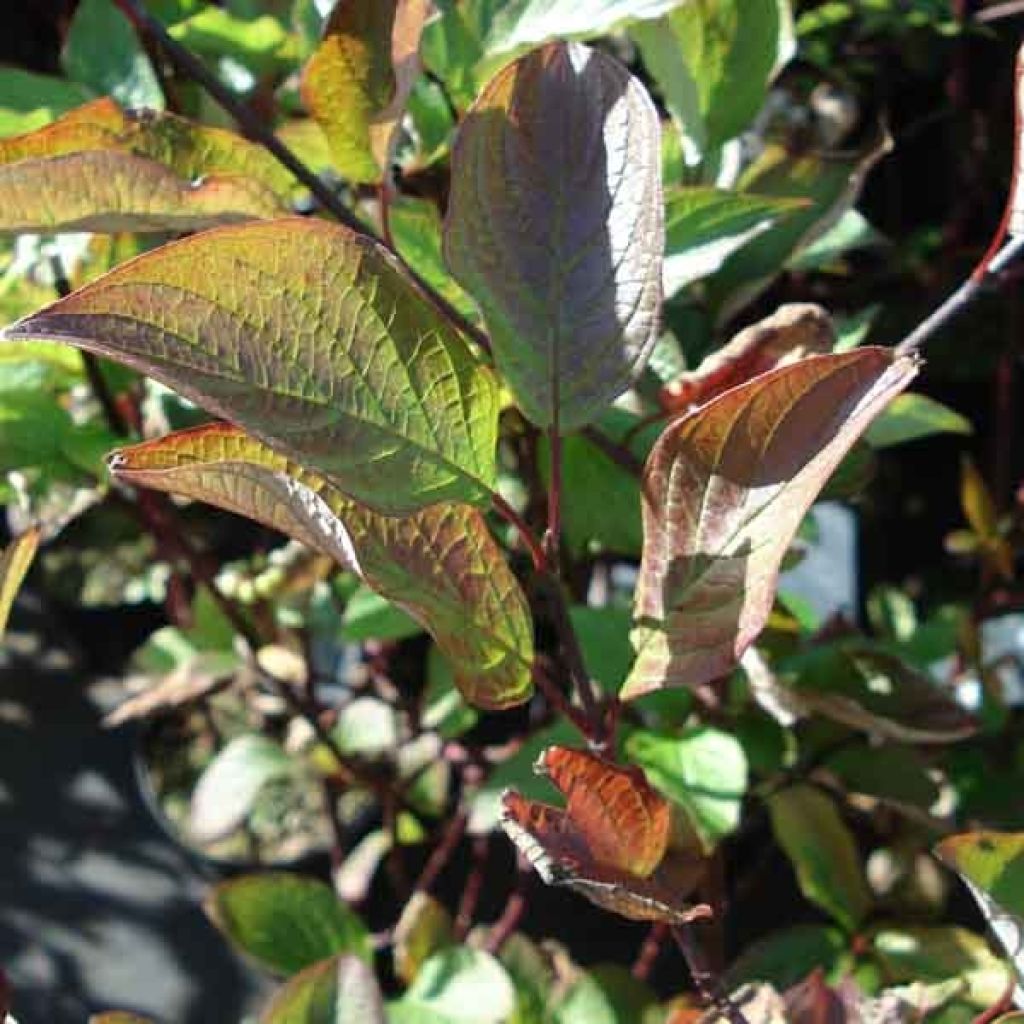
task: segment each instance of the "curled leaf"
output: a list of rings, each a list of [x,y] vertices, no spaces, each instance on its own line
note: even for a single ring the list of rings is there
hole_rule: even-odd
[[[659,157],[659,124],[656,110],[642,85],[616,59],[580,44],[552,43],[507,66],[488,83],[459,129],[453,159],[452,193],[445,227],[444,254],[455,276],[480,304],[492,338],[497,362],[525,414],[537,424],[571,431],[594,419],[636,377],[657,340],[664,234]]]
[[[342,494],[318,475],[303,469],[235,428],[214,424],[124,449],[111,456],[111,470],[125,481],[202,500],[258,520],[326,554],[361,576],[368,586],[407,611],[428,629],[452,664],[456,683],[467,699],[481,707],[500,708],[523,702],[531,693],[532,623],[526,600],[479,512],[467,505],[439,504],[405,517],[384,517]]]
[[[493,374],[474,360],[465,342],[418,292],[384,248],[344,227],[296,217],[270,222],[220,228],[170,244],[130,262],[6,330],[6,337],[55,339],[104,355],[154,377],[215,413],[240,425],[276,449],[321,473],[344,492],[390,515],[442,501],[486,502],[495,471],[498,396]]]
[[[108,97],[88,103],[35,132],[0,141],[0,232],[89,230],[105,232],[190,231],[221,223],[278,216],[285,212],[291,176],[262,148],[228,131],[195,124],[171,114],[142,110],[124,110]]]
[[[2,639],[14,600],[31,564],[39,545],[40,533],[38,529],[30,529],[13,540],[0,554],[0,639]]]
[[[418,51],[422,29],[431,9],[430,0],[337,0],[325,24],[323,40],[303,71],[302,92],[311,113],[324,130],[334,160],[342,176],[354,182],[378,183],[386,176],[398,125],[420,68]]]
[[[632,637],[638,658],[621,695],[628,698],[669,686],[696,686],[730,670],[762,629],[771,610],[781,563],[802,519],[835,468],[877,413],[914,378],[917,363],[880,348],[865,348],[847,354],[814,356],[769,372],[724,393],[668,426],[652,451],[644,472],[644,552],[633,612],[637,624]]]

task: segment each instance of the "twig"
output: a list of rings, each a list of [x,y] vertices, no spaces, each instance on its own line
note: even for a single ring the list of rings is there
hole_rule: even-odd
[[[434,848],[414,886],[415,892],[427,892],[431,888],[449,860],[465,832],[468,821],[468,811],[460,810],[447,824],[441,839]]]
[[[538,572],[543,571],[546,563],[545,555],[534,533],[523,519],[516,511],[496,490],[492,495],[492,505],[497,513],[515,528],[530,553],[534,567]]]
[[[580,732],[589,743],[593,743],[596,739],[591,722],[581,709],[574,707],[547,673],[539,660],[535,660],[533,667],[532,677],[535,684],[544,694],[550,705],[557,711],[568,719]]]
[[[483,946],[485,951],[494,955],[500,952],[501,948],[520,922],[527,906],[525,890],[532,874],[524,869],[522,864],[517,864],[517,877],[501,914],[489,931]]]
[[[457,943],[463,941],[470,930],[482,890],[490,846],[486,835],[474,839],[472,846],[472,863],[459,904],[454,925],[454,932]]]
[[[581,432],[592,445],[597,448],[610,460],[616,464],[631,476],[640,477],[643,471],[643,462],[638,458],[623,444],[619,444],[610,438],[600,430],[592,426],[585,426]]]
[[[632,976],[643,983],[647,981],[661,953],[665,940],[670,932],[667,924],[663,922],[658,922],[652,925],[639,950],[631,969]]]
[[[721,1011],[732,1024],[751,1024],[741,1010],[723,990],[718,977],[707,965],[691,924],[681,924],[672,927],[671,932],[682,953],[695,985],[702,998],[710,1005]]]
[[[562,477],[562,441],[559,429],[556,397],[556,415],[548,433],[549,467],[547,526],[543,541],[543,548],[548,566],[557,572],[560,565]]]

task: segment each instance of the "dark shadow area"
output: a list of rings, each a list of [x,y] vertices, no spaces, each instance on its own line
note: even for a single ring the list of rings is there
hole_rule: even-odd
[[[82,1024],[90,1014],[105,1009],[129,1009],[171,1024],[234,1024],[253,1008],[264,986],[232,953],[205,917],[200,904],[206,883],[190,856],[170,842],[148,814],[138,794],[133,769],[133,739],[129,730],[103,731],[99,719],[117,698],[117,686],[83,672],[55,634],[54,623],[40,612],[19,611],[0,658],[0,962],[14,987],[13,1012],[22,1024]]]

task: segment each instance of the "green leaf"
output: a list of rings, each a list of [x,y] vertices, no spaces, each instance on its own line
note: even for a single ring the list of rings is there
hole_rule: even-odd
[[[757,981],[770,982],[781,990],[791,987],[817,968],[823,969],[829,981],[839,981],[852,965],[852,955],[847,952],[848,943],[843,933],[836,928],[820,925],[798,925],[771,933],[747,948],[731,966],[725,980],[730,991],[744,983]]]
[[[928,810],[940,796],[938,787],[913,749],[909,747],[887,743],[882,745],[859,744],[842,749],[827,759],[824,766],[839,778],[848,790]]]
[[[39,530],[31,529],[12,540],[0,553],[0,640],[2,640],[14,600],[29,569],[34,558],[40,539]]]
[[[275,973],[290,976],[324,959],[341,954],[350,954],[368,963],[372,962],[372,950],[368,931],[358,916],[345,905],[325,883],[299,875],[279,872],[268,872],[240,877],[214,886],[207,901],[207,910],[218,927],[236,947],[263,967]]]
[[[313,965],[293,977],[275,994],[260,1017],[260,1024],[388,1024],[384,1011],[382,995],[372,969],[358,957],[345,954]]]
[[[920,394],[904,394],[897,397],[865,432],[865,440],[877,449],[899,444],[940,433],[972,434],[973,429],[969,421],[964,417],[927,396]]]
[[[807,205],[798,199],[762,196],[704,187],[679,187],[666,194],[666,249],[663,273],[665,297],[669,298],[691,284],[715,273],[732,253],[785,217]]]
[[[423,709],[421,718],[424,729],[434,730],[444,739],[453,739],[473,728],[479,719],[478,713],[465,699],[456,687],[454,677],[448,661],[442,655],[439,647],[432,646],[427,658],[427,683],[422,700]]]
[[[157,75],[133,26],[112,0],[80,0],[66,35],[61,56],[62,67],[69,77],[90,88],[96,95],[109,95],[124,106],[163,109],[164,99]]]
[[[650,783],[665,796],[684,808],[707,846],[711,847],[738,826],[748,780],[747,761],[741,745],[732,735],[710,727],[697,726],[677,736],[638,729],[629,733],[624,747],[628,758],[643,768]]]
[[[938,982],[957,978],[967,984],[964,999],[979,1008],[989,1008],[998,1002],[1005,992],[1009,978],[1007,966],[994,955],[988,943],[982,936],[963,928],[943,926],[939,927],[885,927],[876,931],[872,937],[871,948],[889,980],[897,983]]]
[[[627,609],[614,607],[595,608],[583,606],[575,606],[570,609],[570,618],[580,644],[588,672],[599,681],[605,691],[610,694],[616,693],[627,676],[633,660],[633,653],[628,638],[630,616]]]
[[[0,137],[22,134],[41,128],[61,115],[89,100],[90,92],[75,83],[52,76],[39,74],[14,67],[0,67]]]
[[[764,104],[770,79],[779,66],[791,56],[788,0],[687,0],[661,19],[634,26],[632,33],[640,47],[644,62],[663,92],[669,110],[681,129],[688,163],[694,164],[746,129]]]
[[[337,167],[343,177],[355,182],[378,183],[388,175],[396,131],[411,90],[419,72],[419,41],[431,5],[425,0],[340,0],[333,8],[324,28],[324,38],[303,71],[302,90],[307,107],[325,131]]]
[[[835,469],[869,423],[916,375],[916,363],[880,348],[865,348],[841,355],[816,355],[771,371],[727,391],[674,422],[665,430],[648,459],[643,481],[645,546],[635,601],[633,643],[639,657],[621,696],[629,698],[670,686],[697,685],[728,672],[763,628],[772,607],[782,560],[804,516]]]
[[[406,985],[412,982],[425,962],[438,951],[454,944],[453,922],[450,914],[444,906],[426,892],[416,891],[404,907],[394,930],[394,952],[395,972]]]
[[[490,954],[466,947],[453,947],[440,951],[424,963],[412,984],[401,1000],[388,1006],[389,1024],[418,1024],[422,1021],[441,1024],[504,1024],[515,1011],[515,992],[508,974],[498,961]]]
[[[849,932],[856,930],[871,908],[871,896],[866,884],[854,839],[838,814],[832,801],[818,790],[808,785],[800,784],[777,791],[767,798],[774,835],[793,865],[801,891],[807,899],[821,907]]]
[[[551,1009],[552,1024],[622,1024],[623,1020],[635,1021],[638,1017],[628,1017],[620,1018],[612,1001],[595,978],[590,973],[584,973],[573,982],[563,996]]]
[[[170,36],[193,52],[215,60],[226,56],[235,59],[255,73],[269,74],[288,67],[297,57],[297,46],[278,19],[268,14],[250,18],[241,18],[224,9],[209,5],[171,26],[169,30]]]
[[[109,99],[101,99],[76,109],[37,131],[0,141],[0,232],[87,230],[105,232],[187,231],[225,222],[281,215],[291,178],[264,149],[228,131],[194,124],[173,115],[144,111],[124,111]]]
[[[422,633],[423,627],[405,612],[366,586],[357,589],[347,601],[343,617],[343,637],[350,642],[358,642],[370,639],[401,639]]]
[[[452,664],[457,685],[468,699],[481,707],[504,708],[526,700],[532,689],[533,629],[527,601],[479,512],[467,505],[439,504],[404,517],[383,516],[344,496],[330,484],[232,427],[212,424],[113,453],[110,468],[124,480],[205,501],[253,518],[330,556],[359,576],[370,588],[411,615],[431,633]]]
[[[782,142],[770,142],[756,161],[744,170],[737,184],[739,189],[765,198],[800,199],[810,204],[802,210],[794,212],[733,254],[708,284],[709,300],[719,322],[727,320],[757,295],[781,272],[789,258],[825,234],[855,203],[868,172],[891,149],[891,140],[880,132],[876,139],[855,154],[793,151]]]
[[[570,432],[597,417],[638,375],[657,339],[664,241],[657,112],[643,87],[616,59],[580,44],[555,43],[535,51],[504,69],[490,81],[460,126],[453,156],[452,192],[445,228],[444,253],[455,276],[480,304],[492,338],[497,363],[525,414],[538,425]]]
[[[474,360],[464,341],[414,288],[384,248],[344,227],[320,221],[292,218],[219,229],[173,243],[139,257],[5,331],[6,337],[58,340],[107,356],[156,378],[211,411],[245,428],[275,449],[321,473],[345,493],[388,515],[402,514],[441,501],[487,502],[494,477],[498,395],[493,375]]]
[[[202,773],[192,797],[189,824],[190,835],[199,842],[213,842],[228,835],[244,823],[260,791],[270,782],[296,776],[299,766],[276,742],[255,733],[234,737],[214,758]]]

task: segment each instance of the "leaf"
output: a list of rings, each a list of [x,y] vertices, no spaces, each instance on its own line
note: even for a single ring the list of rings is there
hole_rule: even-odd
[[[208,898],[206,908],[214,922],[235,947],[272,972],[290,976],[324,959],[341,954],[350,954],[368,963],[373,962],[369,932],[357,915],[341,902],[329,886],[315,879],[283,872],[266,872],[243,876],[215,885]]]
[[[0,553],[0,640],[2,640],[13,604],[17,594],[33,560],[39,544],[40,536],[38,529],[31,529],[12,540]]]
[[[823,308],[813,304],[785,304],[771,316],[737,333],[729,342],[706,357],[694,371],[681,374],[662,388],[659,400],[664,409],[671,412],[683,412],[705,403],[729,389],[744,383],[770,370],[797,362],[808,355],[830,352],[835,342],[835,334],[831,320]]]
[[[151,1018],[145,1018],[132,1013],[117,1011],[112,1011],[90,1016],[88,1024],[153,1024]],[[12,1022],[13,1018],[8,1017],[7,1021]]]
[[[235,737],[219,752],[202,773],[192,797],[189,825],[190,835],[199,842],[213,842],[228,835],[244,823],[259,792],[270,782],[295,776],[298,767],[279,745],[270,739],[252,733]]]
[[[385,517],[350,499],[313,472],[306,471],[240,431],[214,424],[124,449],[111,456],[111,470],[123,480],[208,502],[255,519],[324,553],[359,575],[370,588],[408,613],[430,631],[453,666],[456,684],[467,698],[480,707],[500,708],[523,702],[530,695],[533,642],[531,615],[524,596],[479,512],[467,505],[435,505],[407,517]]]
[[[438,951],[455,943],[452,918],[446,908],[426,892],[416,891],[411,897],[404,908],[394,929],[394,959],[396,975],[407,984],[412,982],[427,959]]]
[[[323,40],[307,64],[302,77],[302,94],[311,114],[323,127],[339,172],[353,182],[377,183],[387,177],[397,128],[420,68],[418,52],[422,29],[431,9],[429,0],[337,0],[325,25]]]
[[[514,989],[507,973],[498,961],[488,953],[466,947],[451,947],[434,955],[422,966],[413,983],[400,1001],[391,1004],[388,1009],[389,1024],[415,1024],[422,1021],[433,1024],[504,1024],[514,1013],[516,1000]]]
[[[925,395],[919,394],[903,394],[895,398],[890,405],[875,421],[865,433],[865,440],[876,448],[880,448],[900,444],[941,433],[953,433],[967,435],[973,433],[973,428],[966,418]]]
[[[579,44],[554,43],[535,51],[505,68],[490,81],[459,128],[453,156],[452,192],[445,226],[444,253],[455,276],[480,305],[491,334],[497,363],[525,414],[538,425],[569,432],[596,418],[641,370],[657,339],[664,241],[657,112],[642,85],[615,59]]]
[[[216,6],[205,6],[188,17],[169,27],[171,37],[193,52],[218,61],[226,56],[240,63],[257,75],[291,70],[298,56],[297,47],[279,20],[268,14],[242,18]]]
[[[401,639],[422,633],[422,626],[399,608],[367,587],[359,587],[346,602],[343,617],[343,638],[350,642],[359,642],[371,639]]]
[[[38,74],[17,67],[0,67],[0,138],[30,132],[42,127],[68,111],[88,101],[90,97],[89,91],[74,83],[54,76]]]
[[[643,768],[653,786],[686,810],[709,848],[738,826],[748,780],[747,762],[742,747],[732,735],[713,728],[697,726],[678,736],[639,729],[629,732],[624,748],[630,760]]]
[[[781,990],[795,984],[816,968],[824,969],[829,980],[837,980],[852,967],[852,957],[847,950],[847,940],[843,933],[835,927],[807,924],[789,927],[771,933],[747,948],[731,966],[724,980],[728,988],[732,989],[745,982],[758,981],[769,981]]]
[[[914,750],[907,746],[891,744],[873,745],[862,743],[839,750],[825,761],[825,767],[839,778],[848,790],[918,807],[927,811],[939,798],[939,788]]]
[[[782,142],[770,142],[756,161],[745,169],[737,183],[738,189],[766,198],[801,199],[810,204],[802,210],[792,213],[732,255],[708,285],[709,303],[716,311],[716,320],[723,323],[761,292],[780,272],[790,257],[822,236],[852,207],[870,170],[891,149],[891,140],[880,131],[878,136],[854,154],[800,150],[794,151]]]
[[[291,178],[266,151],[231,132],[190,123],[171,114],[123,110],[108,98],[77,108],[51,124],[30,133],[0,141],[0,231],[10,233],[29,231],[186,231],[225,222],[281,215]]]
[[[111,0],[80,0],[65,37],[61,58],[62,67],[70,78],[88,87],[96,94],[109,96],[125,106],[163,108],[164,98],[156,73],[130,21]]]
[[[666,250],[663,271],[664,294],[667,299],[693,283],[715,273],[732,253],[788,215],[803,208],[807,204],[797,199],[759,196],[735,191],[703,187],[679,187],[666,194]]]
[[[821,907],[849,932],[855,931],[871,908],[871,896],[864,878],[859,857],[853,838],[830,800],[818,790],[806,784],[797,784],[777,791],[767,798],[774,835],[794,866],[801,891],[807,899]]]
[[[380,990],[372,969],[357,956],[341,955],[313,965],[293,977],[276,993],[260,1016],[260,1024],[387,1024]]]
[[[666,105],[681,130],[688,164],[696,164],[746,129],[764,104],[770,79],[791,54],[788,5],[778,0],[688,0],[660,19],[633,26],[631,33],[640,47],[644,62],[665,95]]]
[[[635,601],[633,643],[639,657],[621,695],[626,699],[669,686],[697,685],[729,671],[764,626],[772,606],[781,562],[802,520],[821,488],[871,420],[916,374],[916,363],[882,348],[864,348],[848,354],[814,356],[764,374],[721,395],[671,424],[655,445],[644,472],[644,551]]]
[[[486,502],[494,478],[498,396],[492,373],[474,361],[465,343],[408,281],[391,256],[378,244],[341,226],[299,218],[216,229],[149,252],[6,330],[6,337],[60,340],[108,357],[146,373],[208,409],[238,424],[281,452],[319,472],[346,493],[389,515],[443,501]]]
[[[575,606],[570,609],[570,618],[582,651],[588,672],[608,694],[615,694],[628,674],[633,657],[628,638],[630,617],[627,609],[609,606],[599,608]]]

